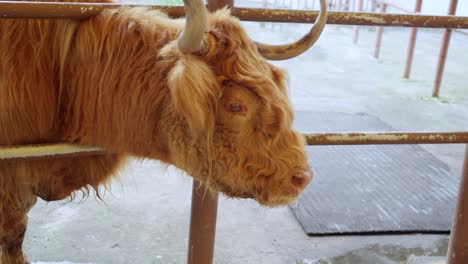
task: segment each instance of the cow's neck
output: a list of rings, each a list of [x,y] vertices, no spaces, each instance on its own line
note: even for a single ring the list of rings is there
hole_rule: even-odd
[[[164,17],[135,9],[123,11],[110,11],[90,20],[82,22],[74,37],[73,43],[67,58],[66,71],[63,77],[65,81],[62,103],[63,136],[65,140],[84,144],[99,145],[113,151],[124,152],[151,157],[167,161],[167,148],[165,144],[165,132],[159,129],[159,121],[167,119],[168,93],[165,80],[167,72],[175,62],[170,59],[162,59],[158,57],[158,51],[177,37],[180,27]]]

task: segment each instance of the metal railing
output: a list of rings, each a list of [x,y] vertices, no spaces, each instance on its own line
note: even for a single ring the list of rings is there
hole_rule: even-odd
[[[308,145],[366,145],[411,144],[459,144],[468,143],[468,132],[371,132],[367,133],[302,133]],[[106,154],[106,150],[98,147],[93,147],[68,144],[41,144],[37,145],[5,146],[0,146],[0,160],[5,159],[30,159],[53,158],[75,156],[80,156]]]
[[[399,14],[387,14],[355,12],[330,12],[328,18],[327,24],[357,25],[366,26],[381,26],[410,27],[468,29],[468,17],[450,16],[438,16]],[[0,18],[57,18],[84,19],[92,17],[107,9],[134,5],[106,4],[84,3],[30,2],[4,1],[0,1]],[[308,23],[313,23],[318,15],[318,11],[300,10],[270,9],[256,8],[233,8],[233,14],[244,21],[269,22]],[[185,15],[183,6],[154,6],[152,7],[167,12],[170,17],[179,18]]]
[[[444,32],[443,39],[441,45],[433,87],[432,96],[438,97],[440,93],[441,84],[444,72],[451,34],[453,32],[468,36],[468,32],[459,29],[447,27]],[[413,63],[414,51],[416,43],[418,27],[414,26],[411,30],[405,67],[403,75],[404,78],[410,78],[412,63]],[[380,8],[380,13],[386,13],[389,6],[390,7],[408,14],[420,15],[423,3],[423,0],[415,0],[415,7],[414,12],[391,2],[391,0],[379,0]],[[379,58],[382,39],[384,29],[383,26],[379,26],[377,32],[376,42],[374,50],[374,56],[377,60]],[[458,2],[457,0],[450,0],[450,4],[448,14],[450,17],[455,15]],[[355,44],[358,42],[359,32],[359,27],[356,27],[353,40]],[[358,0],[358,9],[362,11],[363,0]]]

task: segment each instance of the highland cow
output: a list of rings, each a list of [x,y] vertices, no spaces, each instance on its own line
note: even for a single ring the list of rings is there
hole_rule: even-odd
[[[302,136],[292,129],[293,113],[287,94],[285,72],[269,63],[266,59],[285,59],[298,55],[308,49],[318,38],[324,27],[326,18],[325,0],[321,0],[321,12],[316,23],[308,34],[292,45],[274,46],[253,42],[227,9],[208,14],[202,0],[184,1],[187,15],[186,21],[171,19],[161,12],[141,7],[125,7],[107,10],[95,17],[83,21],[62,19],[8,19],[0,21],[0,146],[13,145],[63,142],[104,147],[110,154],[82,157],[33,160],[0,160],[0,240],[2,264],[22,264],[28,262],[21,249],[27,223],[27,212],[36,203],[36,197],[51,201],[67,198],[77,191],[99,190],[124,163],[128,156],[156,159],[177,166],[213,190],[234,197],[253,198],[265,206],[285,205],[295,200],[313,177],[308,163]]]

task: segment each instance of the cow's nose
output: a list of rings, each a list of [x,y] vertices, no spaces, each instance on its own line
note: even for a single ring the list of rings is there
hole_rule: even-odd
[[[291,182],[295,189],[300,192],[305,189],[305,188],[313,178],[313,174],[311,170],[309,169],[305,170],[295,170],[291,177]]]

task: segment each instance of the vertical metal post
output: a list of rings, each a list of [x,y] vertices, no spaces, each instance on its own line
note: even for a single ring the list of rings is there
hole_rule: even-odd
[[[440,51],[439,60],[436,73],[433,90],[432,96],[434,97],[438,97],[439,95],[441,83],[444,71],[446,59],[448,52],[449,45],[452,31],[451,29],[446,29],[444,32],[442,43]],[[458,3],[458,0],[451,0],[450,2],[449,11],[449,15],[455,15]]]
[[[218,194],[213,195],[195,180],[193,181],[192,195],[191,216],[189,240],[188,257],[187,264],[212,264],[213,262],[216,227],[218,199]]]
[[[413,59],[414,55],[414,51],[417,37],[417,34],[418,28],[412,28],[411,30],[410,39],[407,56],[407,59],[403,78],[409,78],[410,76]],[[415,13],[420,13],[422,8],[422,0],[416,0]]]
[[[451,232],[451,238],[449,243],[448,256],[448,260],[447,264],[464,264],[468,263],[468,144],[466,148],[464,163],[460,184],[458,198],[458,202],[453,221]]]
[[[383,32],[384,32],[384,28],[383,26],[379,26],[378,28],[376,42],[374,53],[374,56],[377,60],[379,57],[381,44]],[[380,11],[381,13],[385,13],[387,9],[387,4],[382,1],[381,3],[381,7]]]
[[[371,0],[371,8],[370,8],[372,13],[376,12],[377,4],[377,0]]]
[[[194,179],[192,190],[192,197],[191,214],[187,264],[212,264],[213,262],[215,241],[218,200],[218,194],[212,194],[198,182]],[[208,0],[207,5],[208,9],[211,11],[227,6],[234,7],[234,0]]]
[[[357,44],[359,39],[359,36],[360,26],[355,26],[354,36],[353,41],[354,44]],[[358,0],[358,12],[362,12],[363,8],[363,0]]]

